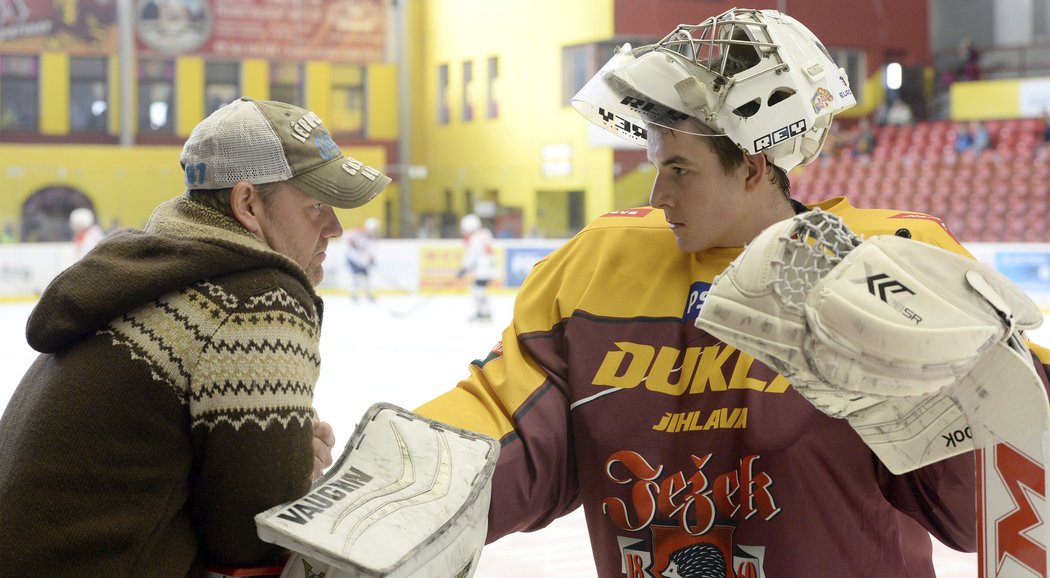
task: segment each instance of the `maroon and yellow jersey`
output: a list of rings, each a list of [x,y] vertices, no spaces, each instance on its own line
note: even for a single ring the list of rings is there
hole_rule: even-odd
[[[488,541],[512,532],[538,529],[583,504],[599,577],[720,576],[790,578],[810,576],[888,576],[933,577],[929,532],[954,549],[975,550],[974,462],[970,453],[900,476],[888,472],[847,423],[824,415],[791,388],[786,378],[693,325],[712,281],[742,249],[713,249],[697,254],[681,253],[660,209],[643,208],[606,214],[535,266],[517,296],[513,322],[489,356],[472,364],[470,377],[417,410],[423,415],[500,438],[502,450],[494,480]],[[860,237],[894,233],[905,228],[916,239],[967,255],[939,220],[920,213],[855,208],[839,197],[817,205],[842,217]]]

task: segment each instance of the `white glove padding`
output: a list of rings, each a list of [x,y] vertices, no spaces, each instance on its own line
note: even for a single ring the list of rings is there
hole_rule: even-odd
[[[500,448],[497,440],[433,421],[389,404],[376,404],[367,411],[333,468],[302,498],[273,508],[255,517],[260,539],[283,546],[297,553],[286,565],[282,578],[307,577],[324,571],[329,578],[358,577],[404,577],[461,576],[465,578],[473,575],[486,538],[492,476]]]
[[[807,324],[813,334],[807,353],[822,381],[859,393],[887,396],[910,396],[934,393],[953,383],[971,371],[986,351],[1015,333],[1018,324],[1038,327],[1043,317],[1037,305],[1010,281],[984,264],[931,245],[896,236],[877,236],[865,241],[850,252],[808,292],[806,303]]]
[[[846,418],[892,472],[907,471],[973,448],[966,418],[955,402],[960,397],[1010,408],[1009,414],[985,427],[1010,429],[1027,427],[1018,413],[1044,411],[1047,405],[1045,392],[1017,335],[1017,328],[1037,327],[1043,318],[1037,306],[1007,279],[986,266],[937,247],[894,236],[880,236],[861,242],[835,215],[816,209],[776,224],[763,231],[713,284],[696,323],[698,327],[751,354],[790,379],[795,389],[828,415]],[[1013,408],[1019,398],[1032,402],[1029,408]]]

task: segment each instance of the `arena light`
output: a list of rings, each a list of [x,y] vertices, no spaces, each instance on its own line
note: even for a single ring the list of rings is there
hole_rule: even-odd
[[[886,87],[891,90],[899,90],[902,85],[902,68],[900,63],[896,62],[891,62],[886,66],[885,73],[885,77]]]

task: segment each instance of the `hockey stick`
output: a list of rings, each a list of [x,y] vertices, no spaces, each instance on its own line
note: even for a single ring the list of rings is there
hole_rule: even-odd
[[[1046,468],[1047,464],[1046,443],[1043,438],[1034,438],[1003,441],[989,448],[977,450],[978,565],[980,578],[1047,577],[1047,546]]]
[[[435,294],[433,293],[423,293],[414,303],[403,309],[397,310],[390,308],[387,309],[390,315],[395,318],[402,319],[407,318],[419,311],[433,301]]]
[[[949,393],[970,420],[970,431],[974,435],[976,472],[976,502],[978,522],[978,574],[980,578],[1048,577],[1048,545],[1050,541],[1050,509],[1047,504],[1047,467],[1050,463],[1047,433],[1050,429],[1050,414],[1046,410],[1046,395],[1041,384],[1035,382],[1025,396],[1017,395],[1013,405],[1014,409],[1030,404],[1042,408],[1037,418],[1029,415],[1028,420],[1042,420],[1029,425],[1043,433],[1027,434],[1020,433],[999,435],[989,434],[988,424],[1007,419],[1016,412],[1008,408],[981,405],[979,396],[969,392],[954,391]]]

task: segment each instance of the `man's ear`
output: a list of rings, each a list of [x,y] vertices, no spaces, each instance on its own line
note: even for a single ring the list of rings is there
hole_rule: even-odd
[[[767,159],[764,154],[759,153],[754,155],[744,154],[744,163],[747,170],[747,175],[745,185],[748,190],[753,190],[768,180],[767,173],[770,169]]]
[[[253,185],[246,181],[241,180],[233,185],[230,195],[230,204],[232,216],[247,229],[258,236],[262,237],[261,213],[263,206],[262,199]]]

